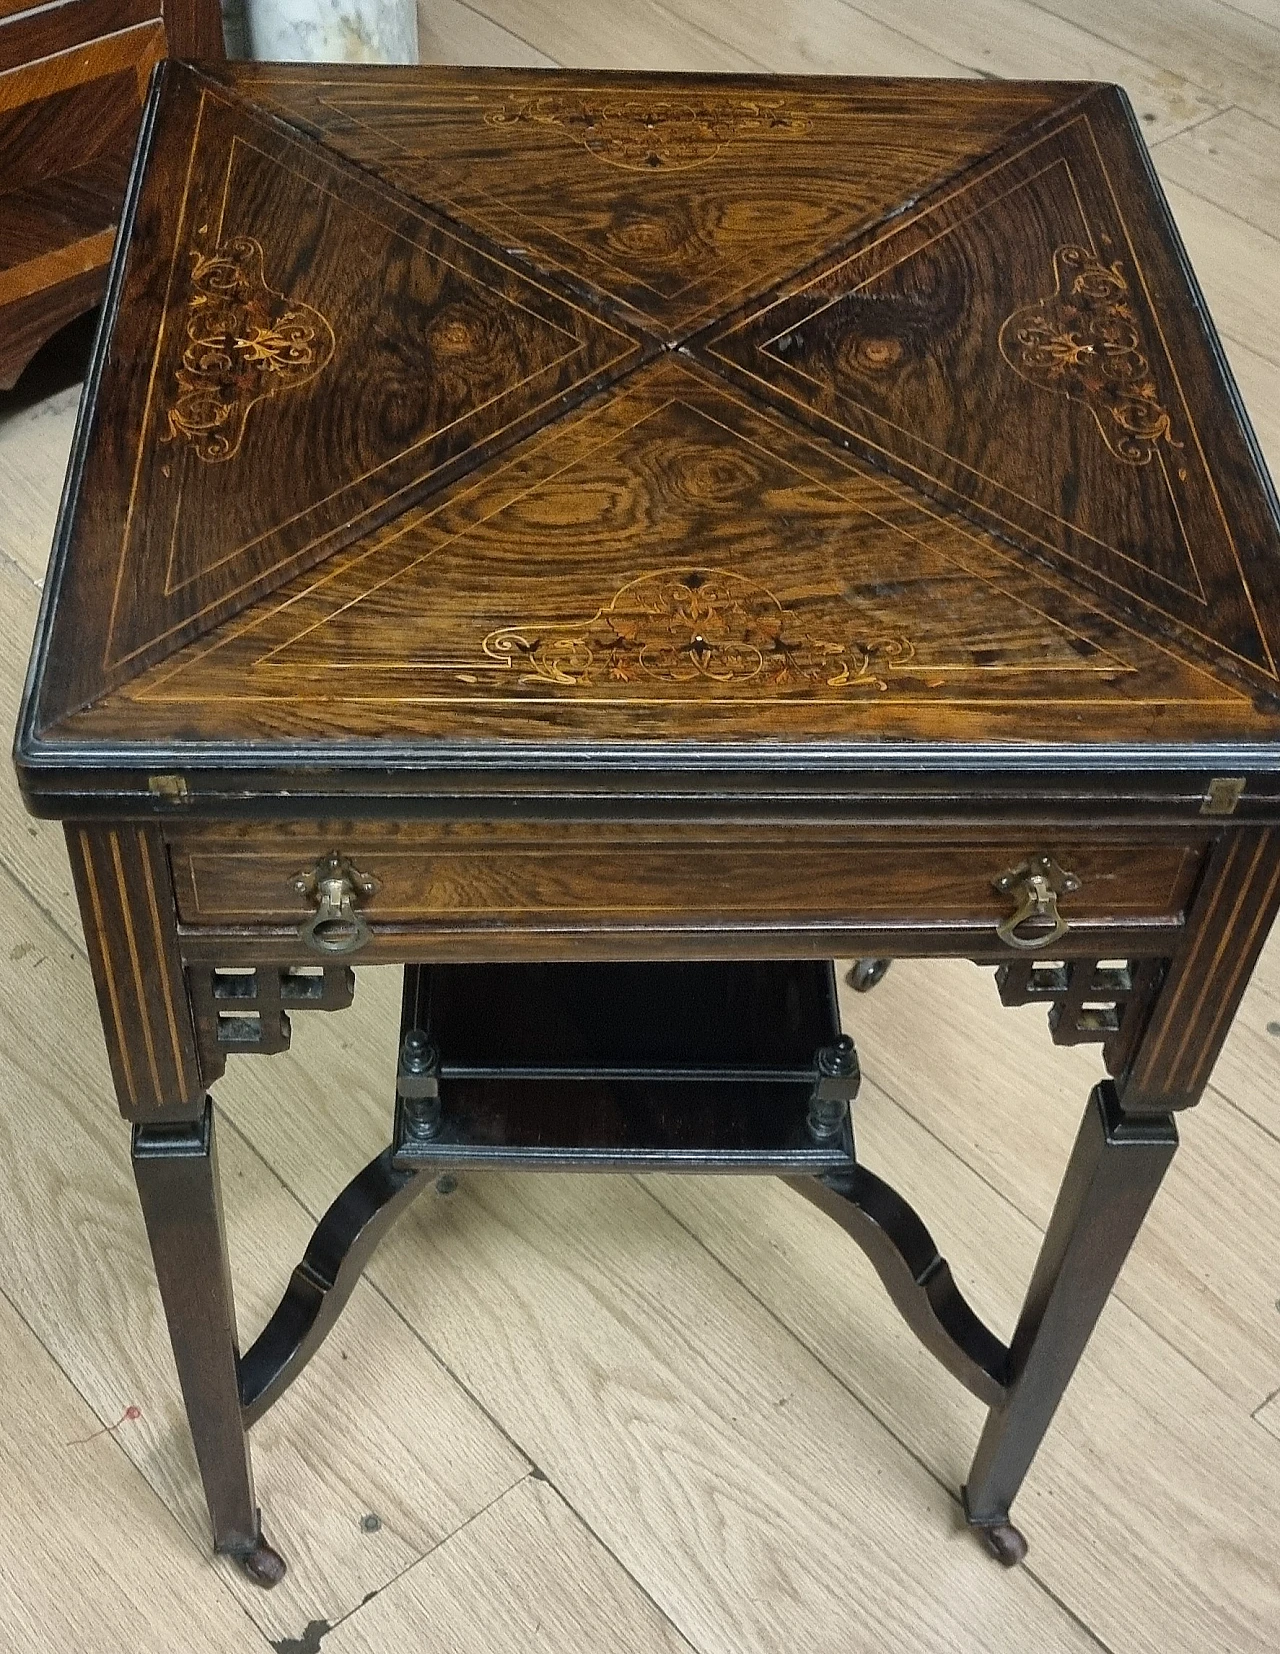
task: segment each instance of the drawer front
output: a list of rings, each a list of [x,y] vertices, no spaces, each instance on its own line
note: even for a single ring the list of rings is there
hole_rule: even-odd
[[[293,882],[334,850],[377,885],[357,903],[375,933],[380,925],[664,924],[703,921],[797,923],[913,922],[996,927],[1016,905],[992,881],[1035,856],[1048,854],[1080,884],[1059,899],[1063,918],[1092,925],[1178,919],[1188,898],[1205,844],[1003,837],[996,841],[939,844],[811,827],[796,830],[659,826],[409,824],[396,828],[336,822],[327,828],[262,829],[258,839],[228,827],[175,836],[170,844],[180,919],[188,926],[213,927],[297,924],[314,908]]]

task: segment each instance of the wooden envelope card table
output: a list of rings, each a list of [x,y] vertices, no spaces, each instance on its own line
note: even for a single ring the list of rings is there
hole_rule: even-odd
[[[1174,1112],[1199,1100],[1280,900],[1280,543],[1275,496],[1124,95],[1107,85],[168,64],[155,73],[82,410],[18,735],[16,764],[31,809],[64,821],[114,1079],[218,1548],[271,1584],[285,1565],[261,1533],[246,1432],[316,1351],[385,1226],[440,1168],[652,1168],[782,1175],[866,1250],[916,1335],[990,1408],[963,1496],[968,1519],[1006,1563],[1026,1550],[1008,1512],[1176,1146]],[[1097,1043],[1102,1061],[1020,1318],[1007,1345],[972,1313],[918,1216],[855,1156],[856,1052],[837,1015],[831,960],[848,955],[865,988],[895,956],[957,957],[992,966],[1005,1005],[1043,1004],[1057,1044]],[[339,1193],[261,1337],[240,1353],[221,1215],[210,1090],[231,1055],[284,1050],[293,1013],[350,1006],[358,964],[406,965],[390,1146]]]

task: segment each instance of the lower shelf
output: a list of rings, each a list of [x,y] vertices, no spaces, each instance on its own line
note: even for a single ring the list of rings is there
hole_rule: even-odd
[[[833,967],[826,963],[675,964],[406,967],[394,1138],[340,1193],[321,1220],[274,1315],[238,1364],[244,1422],[260,1418],[318,1350],[382,1235],[442,1167],[774,1173],[832,1218],[866,1253],[909,1326],[945,1367],[990,1407],[999,1406],[1008,1394],[1009,1351],[970,1309],[919,1216],[892,1188],[855,1160],[849,1105],[859,1082],[852,1044],[840,1034]]]
[[[854,1164],[848,1115],[830,1137],[816,1135],[809,1122],[820,1053],[840,1039],[833,965],[825,961],[636,965],[428,966],[407,968],[402,1037],[418,1031],[435,1051],[439,1104],[425,1133],[420,1112],[398,1103],[393,1164],[404,1169],[430,1164],[576,1170],[732,1171],[818,1175]]]
[[[847,1122],[834,1142],[816,1143],[807,1126],[811,1085],[801,1087],[767,1083],[676,1081],[576,1081],[562,1080],[476,1080],[442,1083],[441,1125],[436,1135],[415,1138],[407,1128],[402,1107],[397,1110],[394,1165],[401,1169],[430,1165],[593,1171],[613,1170],[814,1175],[853,1165],[852,1141]]]

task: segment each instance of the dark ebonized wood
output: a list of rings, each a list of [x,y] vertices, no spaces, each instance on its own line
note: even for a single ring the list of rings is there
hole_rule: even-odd
[[[1009,1527],[1009,1509],[1045,1433],[1179,1142],[1172,1116],[1126,1116],[1111,1082],[1104,1082],[1092,1093],[1010,1346],[1006,1393],[991,1408],[964,1491],[966,1515],[971,1525],[1000,1531]],[[995,1543],[1000,1560],[1016,1560],[1003,1537]]]
[[[418,1171],[394,1166],[390,1148],[373,1159],[335,1199],[320,1222],[275,1311],[238,1364],[239,1391],[245,1427],[252,1425],[297,1377],[333,1327],[367,1261],[391,1225],[419,1191],[422,1182]]]
[[[270,1587],[285,1575],[285,1561],[263,1540],[240,1401],[234,1300],[223,1223],[212,1103],[207,1103],[200,1118],[178,1124],[134,1127],[132,1155],[135,1177],[210,1515],[216,1549],[236,1557],[258,1582]]]

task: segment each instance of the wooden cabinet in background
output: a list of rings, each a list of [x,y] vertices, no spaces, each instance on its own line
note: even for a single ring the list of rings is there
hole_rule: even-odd
[[[11,388],[36,350],[61,327],[100,300],[148,82],[154,63],[168,55],[205,59],[224,56],[218,0],[69,0],[34,7],[29,0],[0,0],[0,389]]]

